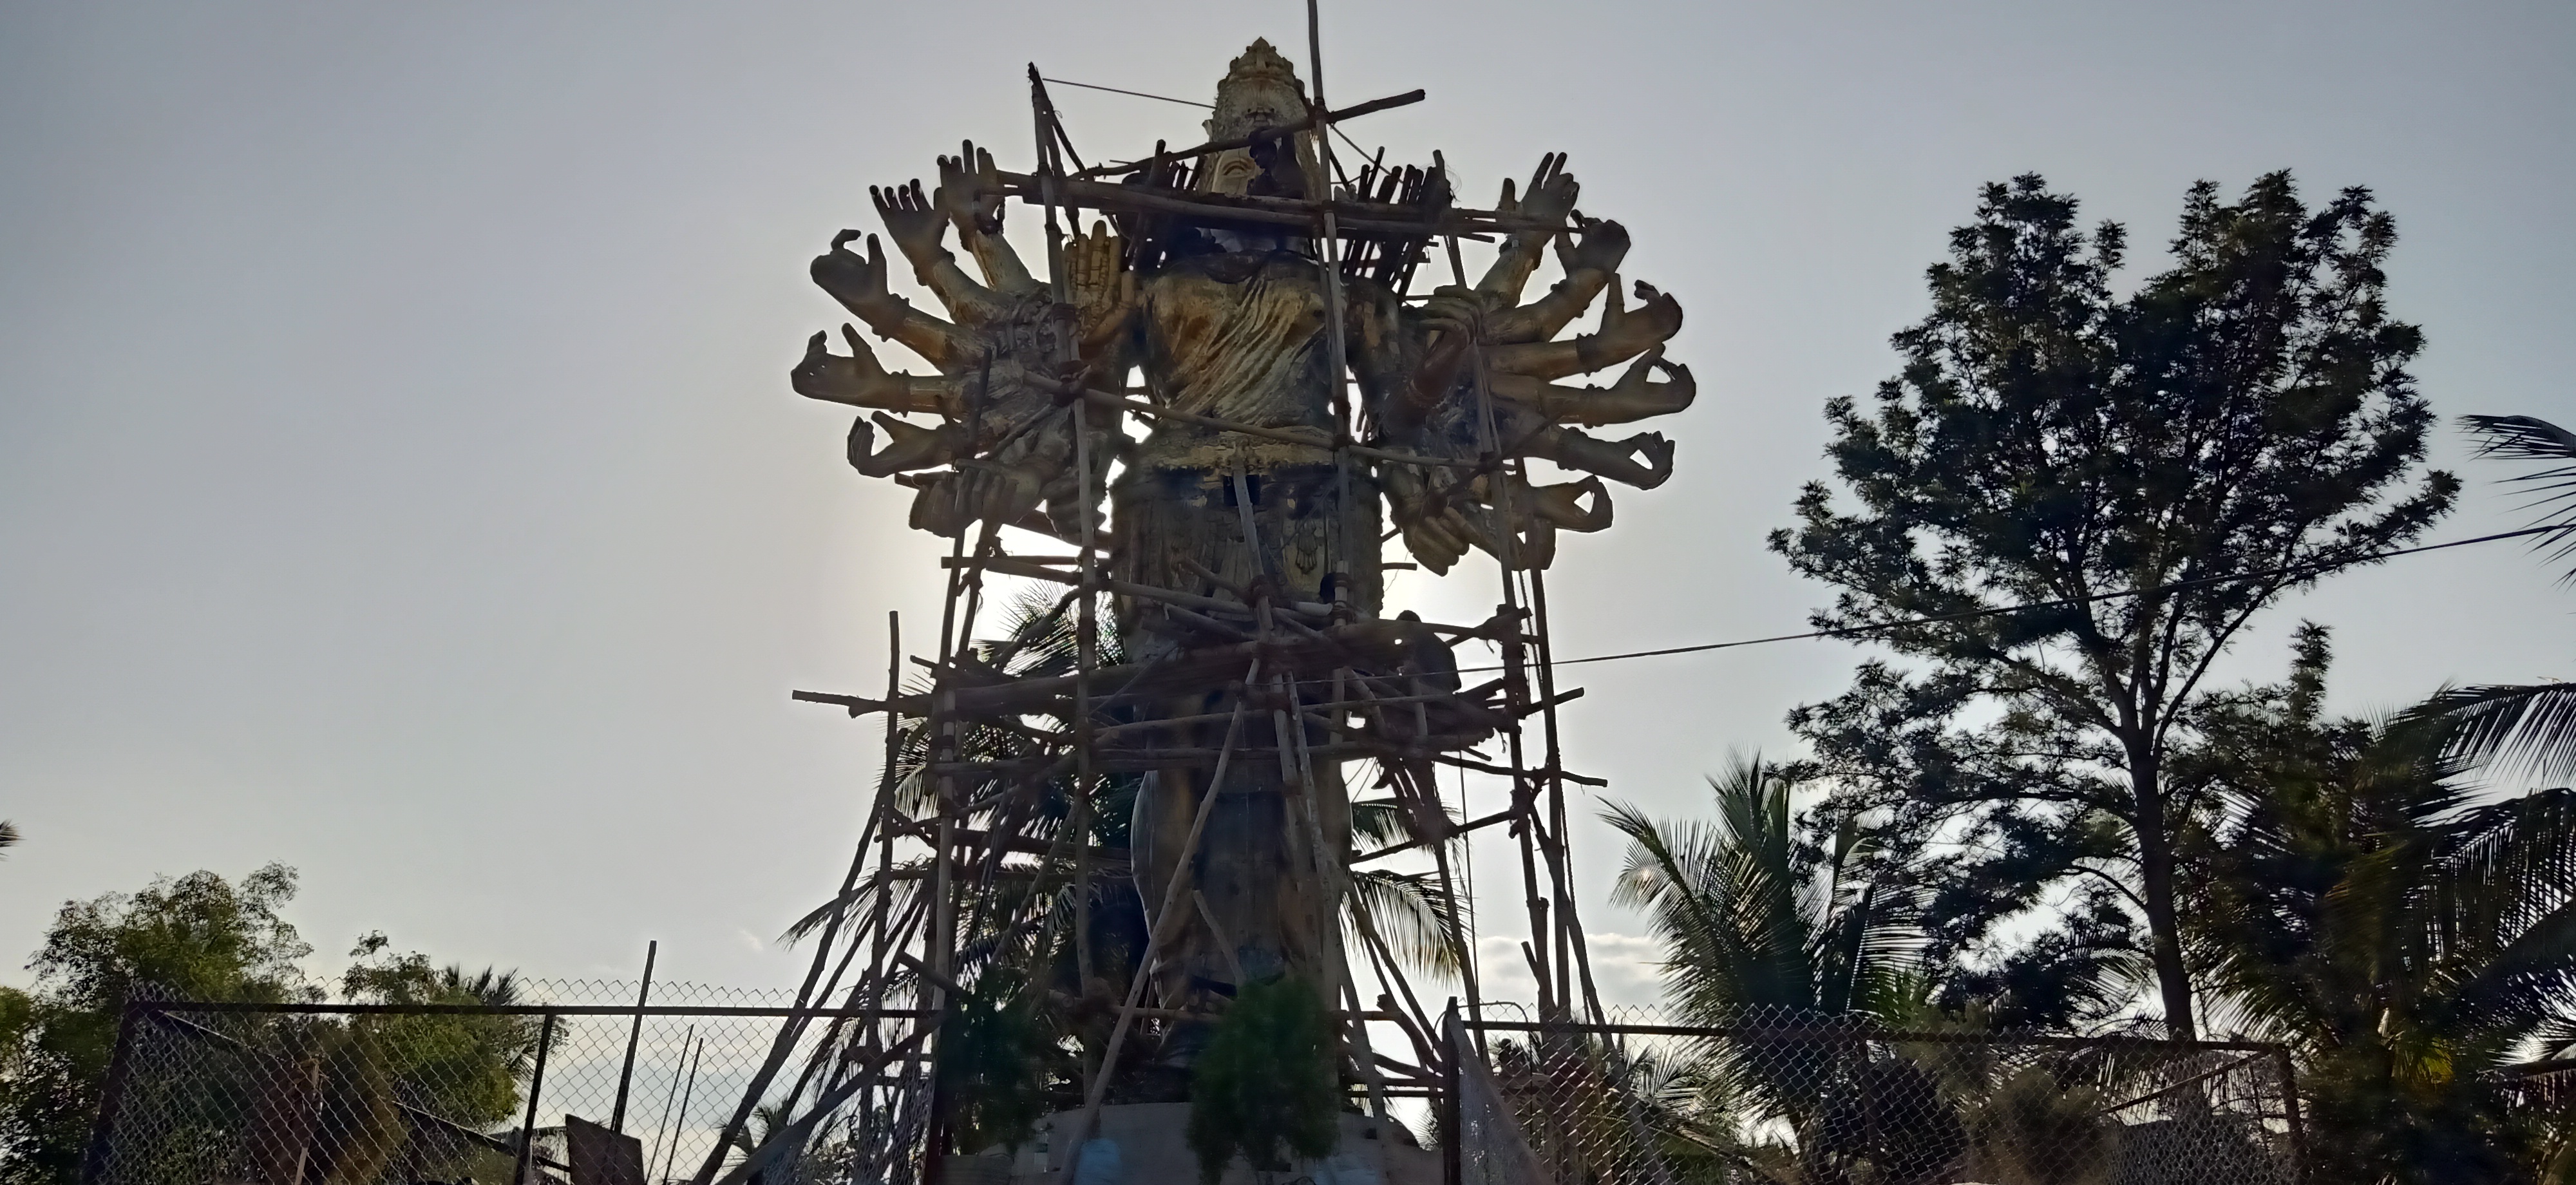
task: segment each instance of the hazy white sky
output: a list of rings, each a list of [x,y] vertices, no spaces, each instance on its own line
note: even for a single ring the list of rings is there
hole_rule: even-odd
[[[792,396],[783,377],[808,334],[844,319],[803,272],[838,227],[873,227],[863,187],[919,176],[970,135],[1025,168],[1030,128],[1022,70],[1199,99],[1256,34],[1305,57],[1296,3],[608,4],[0,6],[0,812],[28,834],[0,867],[0,981],[13,981],[57,904],[174,873],[287,861],[305,872],[295,916],[328,955],[371,927],[435,955],[559,976],[627,971],[658,937],[666,976],[765,985],[790,974],[771,938],[836,878],[874,777],[875,729],[785,698],[792,687],[866,691],[883,682],[887,610],[925,640],[936,624],[934,541],[902,528],[906,491],[856,477],[839,458],[846,415]],[[1923,311],[1921,276],[1984,182],[2034,170],[2131,228],[2144,274],[2188,184],[2292,167],[2312,197],[2366,183],[2400,220],[2393,300],[2431,339],[2418,373],[2437,410],[2576,416],[2568,375],[2576,9],[2563,3],[1334,3],[1324,13],[1329,93],[1339,104],[1423,86],[1431,100],[1352,128],[1400,160],[1444,150],[1475,201],[1548,150],[1570,150],[1587,210],[1633,229],[1629,273],[1679,294],[1689,318],[1672,352],[1701,378],[1700,403],[1674,422],[1681,476],[1653,493],[1622,492],[1612,534],[1570,540],[1550,583],[1564,655],[1791,631],[1821,598],[1760,546],[1823,464],[1820,404],[1892,372],[1886,336]],[[2387,708],[2442,684],[2565,675],[2576,652],[2575,599],[2523,553],[2491,546],[2351,574],[2275,611],[2235,658],[2238,675],[2271,675],[2299,616],[2338,626],[2341,709]],[[1839,690],[1858,650],[1800,644],[1581,669],[1569,761],[1665,812],[1690,811],[1729,747],[1781,749],[1787,708]],[[1195,136],[1195,113],[1168,104],[1065,89],[1056,96],[1086,157],[1123,156]],[[1635,956],[1637,924],[1601,904],[1617,849],[1587,824],[1578,861],[1598,950]],[[2444,538],[2522,524],[2446,423],[2436,457],[2473,481]],[[1491,581],[1414,577],[1396,593],[1436,612],[1482,616]]]

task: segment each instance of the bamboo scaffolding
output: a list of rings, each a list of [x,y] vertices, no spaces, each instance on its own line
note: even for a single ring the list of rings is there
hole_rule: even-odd
[[[1427,856],[1448,904],[1440,941],[1452,947],[1476,1038],[1485,1028],[1473,922],[1471,837],[1501,823],[1517,842],[1540,1017],[1551,1025],[1604,1020],[1573,893],[1565,786],[1605,784],[1564,769],[1559,709],[1584,693],[1555,687],[1544,580],[1517,556],[1513,492],[1528,476],[1498,435],[1482,350],[1469,348],[1480,456],[1434,457],[1364,443],[1348,366],[1344,273],[1402,287],[1434,238],[1447,243],[1453,279],[1467,284],[1458,239],[1562,231],[1563,225],[1448,204],[1445,159],[1423,173],[1365,160],[1356,180],[1342,176],[1331,142],[1335,122],[1421,100],[1421,91],[1335,111],[1326,106],[1317,16],[1308,4],[1313,103],[1302,121],[1261,133],[1274,138],[1311,130],[1335,189],[1305,198],[1233,197],[1173,188],[1171,164],[1250,145],[1249,138],[1157,152],[1141,161],[1085,166],[1033,65],[1030,72],[1034,169],[1000,175],[1001,195],[1042,213],[1055,317],[1072,316],[1064,232],[1083,209],[1212,227],[1296,228],[1311,235],[1323,284],[1333,423],[1329,430],[1244,424],[1136,398],[1124,375],[1083,372],[1064,333],[1055,373],[1029,376],[1072,421],[1079,521],[1063,526],[1035,512],[1012,524],[1071,547],[1068,555],[1009,555],[990,520],[971,543],[960,530],[943,560],[944,599],[928,689],[903,690],[900,623],[890,630],[889,682],[882,698],[799,690],[791,698],[886,718],[885,769],[860,842],[874,896],[858,924],[827,936],[814,966],[827,996],[856,968],[847,999],[880,1017],[893,984],[913,985],[912,1033],[876,1019],[812,1052],[788,1099],[858,1101],[889,1185],[937,1185],[950,1147],[936,1076],[938,1014],[978,980],[960,945],[996,936],[1058,950],[1067,924],[1078,983],[1101,975],[1091,916],[1101,878],[1127,876],[1131,852],[1092,841],[1102,779],[1156,770],[1210,777],[1097,1061],[1083,1067],[1083,1106],[1057,1180],[1071,1181],[1137,1023],[1205,1021],[1213,1014],[1148,998],[1171,941],[1192,924],[1223,932],[1191,869],[1222,782],[1237,761],[1275,761],[1288,798],[1290,867],[1314,884],[1331,1013],[1344,1024],[1345,1075],[1383,1128],[1390,1099],[1440,1097],[1454,1078],[1430,1012],[1349,877],[1352,867],[1411,853]],[[1104,561],[1119,544],[1100,519],[1095,431],[1103,414],[1210,429],[1233,439],[1303,445],[1331,458],[1343,517],[1328,530],[1329,602],[1280,601],[1242,461],[1229,476],[1245,539],[1267,577],[1241,586],[1201,567],[1196,591],[1110,577]],[[1376,532],[1358,520],[1354,468],[1371,465],[1508,476],[1495,497],[1504,531],[1497,612],[1478,626],[1363,618],[1351,591],[1385,567]],[[1061,587],[1077,629],[1072,672],[1018,677],[972,639],[990,576]],[[1420,792],[1442,816],[1436,835],[1417,834],[1358,854],[1326,827],[1327,761],[1387,763],[1399,796]],[[1504,674],[1471,689],[1439,690],[1400,672],[1418,633],[1497,646]],[[1130,625],[1177,639],[1179,650],[1151,661],[1105,662],[1099,652],[1098,597],[1141,608]],[[1441,768],[1505,779],[1509,806],[1457,824],[1445,796]],[[1211,693],[1232,695],[1226,711],[1132,719],[1135,706]],[[1378,988],[1375,1010],[1366,1010],[1341,925],[1344,910]],[[1416,1061],[1409,1063],[1371,1049],[1370,1021],[1393,1024]],[[1063,789],[1069,813],[1044,837],[1038,803]],[[1069,888],[1071,902],[1026,915],[1001,911]],[[1187,731],[1223,720],[1224,742],[1209,749]],[[970,436],[986,398],[978,382],[965,398]],[[1267,716],[1269,744],[1243,735],[1245,718]],[[920,764],[899,772],[906,735],[918,738]],[[896,802],[906,785],[926,790],[927,809]]]

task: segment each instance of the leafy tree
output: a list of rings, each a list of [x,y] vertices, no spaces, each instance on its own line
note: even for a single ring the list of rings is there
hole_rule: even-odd
[[[953,1005],[943,1022],[936,1064],[956,1148],[972,1153],[1000,1147],[1013,1151],[1033,1133],[1036,1122],[1049,1112],[1048,1077],[1074,1078],[1076,1071],[1038,1013],[1039,994],[1030,991],[1028,978],[1006,967],[987,970]]]
[[[2197,805],[2169,792],[2164,763],[2214,662],[2262,607],[2327,570],[2415,538],[2453,503],[2457,481],[2439,472],[2415,478],[2429,416],[2407,369],[2422,335],[2386,313],[2382,264],[2396,237],[2392,221],[2358,188],[2310,210],[2286,173],[2273,173],[2230,204],[2207,182],[2188,191],[2170,267],[2124,298],[2111,290],[2127,237],[2115,223],[2080,230],[2076,202],[2030,175],[1985,188],[1975,221],[1953,233],[1949,260],[1930,268],[1931,314],[1893,339],[1905,365],[1866,409],[1847,397],[1827,404],[1836,473],[1855,506],[1819,482],[1801,495],[1798,526],[1770,540],[1795,569],[1841,590],[1815,625],[1870,636],[1910,663],[1866,662],[1844,696],[1795,710],[1790,720],[1838,787],[1829,810],[1854,815],[1880,808],[1893,844],[2009,847],[2021,873],[1938,923],[1963,950],[2067,878],[2088,878],[2113,912],[2141,919],[2166,1023],[2177,1036],[2196,1032],[2177,904],[2175,841]],[[2073,956],[2099,958],[2099,934],[2068,945]],[[1978,858],[1960,857],[1957,881],[1973,881]]]
[[[2201,841],[2186,932],[2215,1001],[2298,1051],[2311,1126],[2312,1174],[2316,1180],[2467,1183],[2531,1181],[2576,1114],[2516,1097],[2504,1072],[2525,1055],[2576,1039],[2576,792],[2560,789],[2483,802],[2454,752],[2456,722],[2416,717],[2389,723],[2324,719],[2319,710],[2329,655],[2323,630],[2306,628],[2289,681],[2221,698],[2208,706],[2197,743],[2176,758],[2178,776],[2207,786],[2222,809],[2215,828]]]
[[[271,863],[232,883],[209,871],[158,880],[136,894],[111,893],[86,902],[65,902],[30,966],[36,973],[35,991],[0,997],[0,1144],[0,1181],[14,1185],[77,1180],[124,1005],[141,991],[152,991],[166,998],[275,1002],[316,999],[321,993],[306,981],[296,964],[312,950],[277,912],[295,894],[295,872]]]
[[[233,882],[209,871],[158,880],[140,892],[65,903],[30,966],[38,973],[32,993],[0,989],[0,1184],[61,1185],[78,1180],[123,1009],[134,998],[256,1002],[320,1002],[327,994],[298,968],[312,949],[279,913],[297,890],[294,870],[274,863]],[[260,1162],[276,1126],[262,1117],[287,1112],[311,1117],[311,1141],[297,1149],[317,1180],[373,1180],[404,1152],[419,1166],[470,1158],[478,1148],[457,1129],[484,1129],[516,1115],[518,1084],[533,1057],[536,1027],[528,1018],[466,1015],[373,1015],[347,1018],[284,1016],[230,1018],[231,1035],[265,1052],[233,1063],[246,1077],[181,1076],[129,1085],[128,1104],[153,1109],[163,1121],[144,1144],[123,1150],[175,1178],[203,1176],[205,1157],[242,1154]],[[507,1004],[516,1000],[512,975],[434,967],[423,954],[393,954],[377,933],[361,940],[339,986],[350,1003]],[[417,1124],[424,1112],[446,1122]]]

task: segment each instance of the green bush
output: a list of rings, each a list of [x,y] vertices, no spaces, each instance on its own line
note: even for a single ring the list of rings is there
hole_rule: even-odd
[[[1257,1172],[1285,1172],[1290,1155],[1312,1160],[1329,1154],[1337,1144],[1339,1091],[1333,1064],[1332,1021],[1315,988],[1291,977],[1247,986],[1225,1014],[1194,1068],[1187,1139],[1199,1160],[1203,1181],[1214,1183],[1238,1151]]]

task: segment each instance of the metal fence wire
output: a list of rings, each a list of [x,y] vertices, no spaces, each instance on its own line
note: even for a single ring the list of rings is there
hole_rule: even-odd
[[[1726,1027],[1673,1026],[1613,1013],[1610,1025],[1541,1025],[1515,1007],[1486,1005],[1482,1022],[1460,1020],[1447,1043],[1466,1052],[1454,1077],[1456,1104],[1443,1118],[1459,1133],[1451,1170],[1462,1185],[1516,1185],[1520,1182],[1751,1185],[2287,1185],[2298,1180],[2302,1133],[2286,1055],[2278,1045],[2101,1038],[2020,1038],[1961,1033],[1898,1033],[1790,1012],[1749,1013]]]
[[[228,1005],[146,1000],[128,1008],[84,1180],[90,1185],[422,1185],[570,1182],[605,1185],[696,1179],[712,1163],[720,1179],[769,1134],[777,1113],[755,1109],[721,1155],[717,1143],[758,1072],[775,1062],[767,1097],[816,1096],[836,1085],[856,1087],[801,1143],[801,1156],[762,1168],[762,1185],[867,1179],[903,1182],[917,1163],[920,1116],[899,1113],[927,1093],[928,1064],[903,1042],[919,1019],[900,1009],[862,1020],[841,1012],[783,1007],[788,994],[656,982],[651,1006],[638,1008],[634,981],[519,981],[519,1006]],[[890,1048],[917,1056],[869,1058]]]
[[[524,982],[526,1004],[506,1008],[140,1003],[129,1010],[86,1180],[92,1185],[608,1185],[729,1180],[775,1185],[920,1185],[929,1138],[930,1072],[916,1014],[786,1009],[778,995],[658,983],[652,1008],[635,1008],[632,981]],[[2299,1180],[2300,1122],[2285,1052],[2272,1045],[1893,1032],[1794,1013],[1756,1013],[1721,1027],[1664,1024],[1652,1011],[1609,1013],[1606,1024],[1545,1023],[1519,1006],[1492,1003],[1450,1019],[1401,1121],[1441,1148],[1442,1180],[1460,1185],[2286,1185]],[[754,1110],[726,1150],[717,1144],[764,1065],[776,1069],[761,1098],[802,1100],[794,1114],[815,1117],[782,1157],[745,1167],[743,1158],[782,1122],[778,1110]],[[1380,1185],[1432,1185],[1390,1165]],[[1013,1185],[1057,1185],[1042,1171],[1012,1176]],[[1355,1074],[1349,1108],[1371,1105]]]

